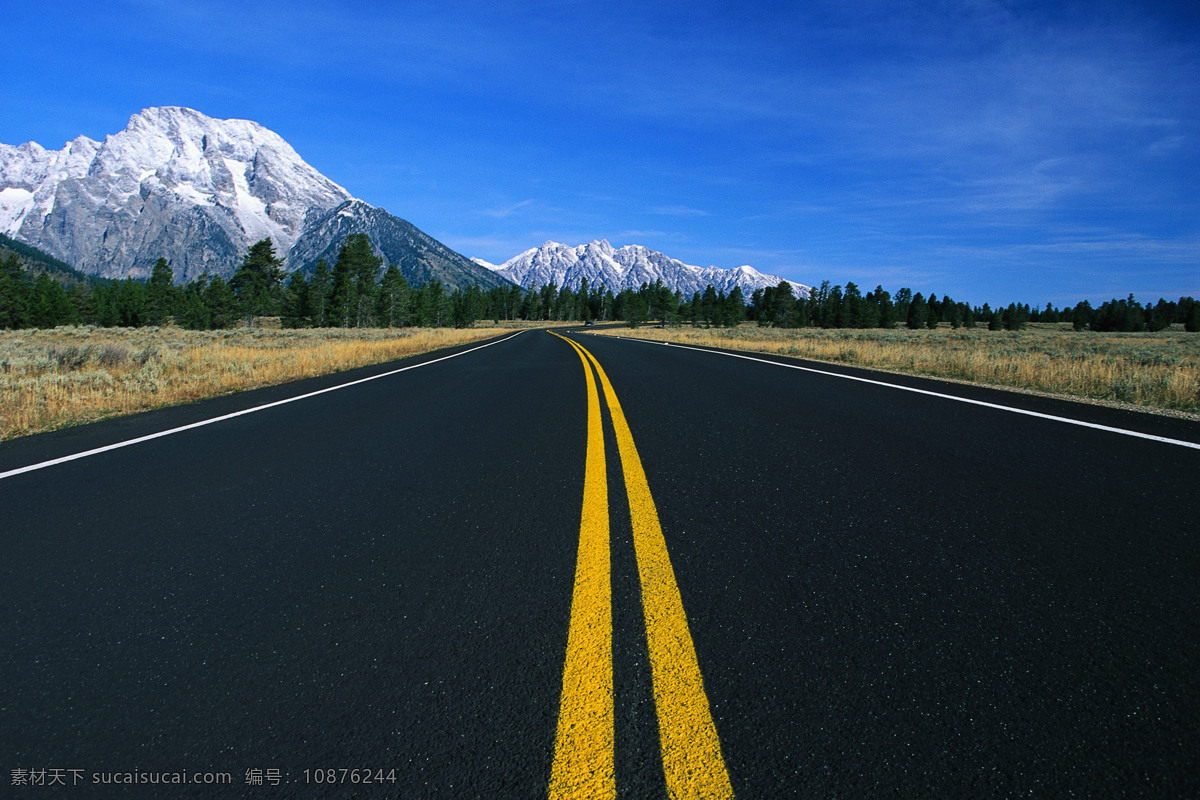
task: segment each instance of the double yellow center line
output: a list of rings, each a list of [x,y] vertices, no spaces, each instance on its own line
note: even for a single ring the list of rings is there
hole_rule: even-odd
[[[611,575],[607,473],[600,399],[592,369],[602,384],[617,442],[631,515],[666,785],[671,798],[733,798],[732,791],[679,592],[654,503],[633,438],[611,383],[592,354],[575,342],[560,336],[577,351],[585,370],[588,398],[588,434],[580,539],[554,757],[549,788],[550,798],[615,798]]]

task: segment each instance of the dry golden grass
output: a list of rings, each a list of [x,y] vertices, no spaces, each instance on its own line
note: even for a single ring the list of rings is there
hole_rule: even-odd
[[[261,328],[198,332],[175,328],[109,329],[63,327],[51,330],[0,331],[0,440],[71,425],[387,361],[486,338],[503,332],[495,328],[451,329],[278,330]]]
[[[745,324],[734,329],[652,328],[596,330],[600,333],[799,357],[821,361],[838,362],[891,371],[1063,395],[1160,410],[1193,413],[1200,412],[1200,335],[1174,330],[1151,333],[1098,333],[1072,330],[1069,325],[1033,325],[1021,332],[992,332],[985,329],[879,330],[771,329]]]

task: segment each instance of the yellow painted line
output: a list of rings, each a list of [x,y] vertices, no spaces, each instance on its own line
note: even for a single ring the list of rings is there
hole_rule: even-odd
[[[630,511],[641,587],[664,772],[670,798],[703,800],[734,797],[732,790],[679,591],[651,492],[630,430],[612,384],[597,360],[581,345],[571,342],[593,365],[603,387],[618,444]]]
[[[611,581],[607,476],[601,411],[597,387],[587,360],[579,353],[586,375],[588,400],[586,464],[579,547],[554,757],[549,788],[549,798],[615,798]]]

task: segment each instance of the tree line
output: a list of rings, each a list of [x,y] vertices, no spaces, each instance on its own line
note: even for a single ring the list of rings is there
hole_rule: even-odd
[[[1004,308],[978,306],[902,288],[893,295],[879,286],[865,294],[853,283],[831,286],[827,280],[805,297],[797,297],[787,282],[754,291],[748,302],[739,286],[727,293],[710,286],[688,298],[658,282],[616,292],[583,281],[578,290],[551,284],[526,290],[514,285],[486,290],[473,286],[449,292],[439,279],[411,286],[395,264],[385,267],[365,234],[353,234],[345,239],[332,268],[322,259],[309,277],[298,271],[286,276],[270,238],[253,244],[230,280],[206,274],[182,286],[175,284],[168,261],[159,258],[148,280],[81,282],[67,288],[43,271],[33,279],[12,251],[0,263],[0,328],[52,327],[67,324],[131,327],[161,325],[169,321],[189,329],[222,329],[258,318],[278,316],[283,327],[467,327],[480,320],[581,321],[626,321],[633,327],[655,319],[669,325],[735,326],[746,320],[773,327],[872,328],[986,327],[993,330],[1019,330],[1030,322],[1071,322],[1076,330],[1115,331],[1155,331],[1180,322],[1189,331],[1200,331],[1200,303],[1190,297],[1142,305],[1131,296],[1093,308],[1087,301],[1064,308],[1013,303]]]
[[[827,280],[805,298],[796,298],[785,281],[776,287],[754,291],[748,315],[762,325],[785,327],[866,328],[903,326],[911,329],[932,328],[948,323],[952,328],[984,326],[991,330],[1020,330],[1029,322],[1071,322],[1075,330],[1114,331],[1159,331],[1174,323],[1183,323],[1187,331],[1200,331],[1200,303],[1190,297],[1182,297],[1176,302],[1161,299],[1154,305],[1138,303],[1132,295],[1122,301],[1114,299],[1094,309],[1087,300],[1062,310],[1049,303],[1042,309],[1014,302],[1005,307],[974,306],[932,293],[927,297],[906,288],[899,289],[894,296],[879,286],[865,294],[854,283],[831,287]]]

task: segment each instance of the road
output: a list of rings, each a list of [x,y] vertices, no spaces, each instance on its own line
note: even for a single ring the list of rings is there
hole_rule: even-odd
[[[1182,797],[1200,794],[1200,449],[1046,418],[1060,417],[1197,444],[1197,423],[809,363],[817,372],[657,344],[571,334],[586,352],[547,332],[535,331],[451,352],[0,444],[0,796],[43,795],[30,781],[61,779],[63,797],[548,797],[573,760],[602,764],[600,784],[623,798],[731,792],[738,797]],[[1032,416],[825,373],[857,376],[1047,415]],[[558,720],[575,716],[596,735],[577,747],[564,739]],[[184,427],[176,432],[21,473],[18,469]],[[195,780],[206,772],[223,773],[231,784],[150,786],[150,780]],[[667,707],[685,694],[693,716],[671,716]],[[712,779],[670,777],[678,762]],[[665,555],[654,556],[649,501]],[[575,662],[584,688],[563,690]]]

